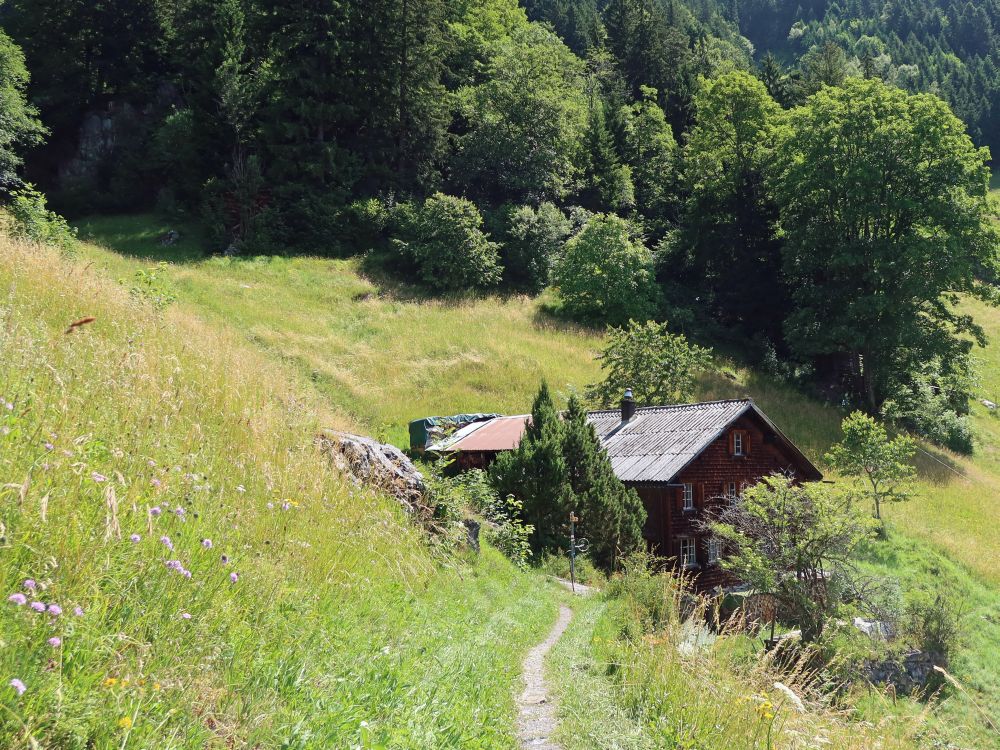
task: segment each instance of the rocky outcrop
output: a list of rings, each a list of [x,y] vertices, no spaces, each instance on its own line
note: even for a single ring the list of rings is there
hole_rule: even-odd
[[[891,685],[899,695],[918,692],[927,686],[934,671],[934,667],[942,662],[940,656],[926,652],[915,650],[904,654],[900,657],[879,662],[867,662],[866,667],[866,676],[872,684]]]
[[[318,437],[318,445],[336,468],[357,485],[385,493],[393,497],[409,512],[425,517],[431,512],[425,502],[426,486],[422,475],[406,455],[396,447],[378,442],[370,438],[337,431],[327,430]]]

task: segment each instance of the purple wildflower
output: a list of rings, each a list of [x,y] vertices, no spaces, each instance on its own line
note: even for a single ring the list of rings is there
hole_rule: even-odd
[[[14,678],[9,683],[12,688],[17,692],[18,696],[22,696],[27,689],[25,685],[20,679]]]
[[[267,504],[267,508],[269,509],[273,509],[274,507],[274,506],[273,502],[268,502]]]
[[[238,573],[234,572],[233,571],[230,575],[230,579],[233,584],[237,583],[239,579],[239,577]]]
[[[74,609],[74,615],[79,617],[84,615],[84,611],[82,607],[78,606],[77,605]]]
[[[35,601],[30,604],[31,609],[37,612],[45,612],[46,606],[43,602],[39,601]]]
[[[183,570],[182,563],[178,560],[169,560],[165,562],[165,565],[168,569],[175,570],[179,572]]]
[[[24,606],[27,602],[26,596],[20,593],[16,593],[9,596],[7,600],[18,606]]]
[[[60,638],[56,636],[54,636],[48,639],[47,643],[54,648],[58,648],[62,642]]]
[[[154,468],[157,466],[156,461],[149,459],[147,463],[149,467]]]
[[[32,579],[26,579],[23,584],[24,588],[33,591],[35,590],[37,586],[36,582]]]
[[[172,542],[168,536],[162,536],[160,540],[169,550],[173,551],[174,547]]]
[[[213,543],[211,539],[206,538],[201,541],[202,546],[206,549],[210,549],[213,547]]]
[[[133,543],[138,543],[141,541],[141,537],[138,533],[134,533],[130,535],[130,541]]]
[[[186,579],[191,579],[192,575],[191,571],[184,568],[181,572]]]
[[[159,488],[160,487],[162,483],[161,482],[158,478],[152,478],[150,482],[151,486]]]
[[[57,604],[53,603],[48,606],[48,612],[53,616],[60,616],[63,611],[61,607]]]
[[[106,482],[108,478],[104,475],[95,471],[91,473],[91,478],[97,483],[101,483]]]
[[[51,443],[51,442],[48,442],[44,443],[44,446],[47,451],[53,451],[55,446]]]
[[[290,503],[286,501],[282,505],[282,510],[284,511],[288,511],[291,507]]]
[[[151,516],[156,517],[160,516],[162,512],[161,508],[159,506],[155,506],[150,508],[149,512]]]
[[[229,563],[229,559],[228,555],[224,554],[221,557],[221,561],[223,565],[227,565]]]
[[[178,506],[174,511],[177,516],[182,518],[184,517],[186,512],[184,508],[180,506]]]
[[[181,614],[181,618],[186,620],[190,620],[191,619],[191,615],[189,613],[185,612]]]

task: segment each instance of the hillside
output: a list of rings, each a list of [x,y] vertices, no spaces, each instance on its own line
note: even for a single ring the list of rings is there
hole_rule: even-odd
[[[513,689],[522,652],[541,637],[555,613],[554,595],[533,576],[519,573],[491,550],[477,560],[434,554],[392,501],[347,487],[311,444],[318,428],[341,423],[316,394],[229,328],[211,326],[184,305],[159,311],[84,263],[4,239],[0,241],[0,349],[5,365],[0,376],[0,469],[5,483],[0,491],[0,584],[2,588],[0,670],[0,745],[7,748],[212,747],[513,747]],[[18,603],[21,596],[49,605],[46,615]],[[87,316],[95,320],[66,333],[68,325]]]
[[[598,375],[594,357],[602,336],[586,329],[569,329],[546,318],[543,298],[466,297],[458,301],[427,300],[409,290],[363,275],[359,262],[309,258],[199,259],[198,240],[191,234],[185,244],[165,250],[177,260],[161,271],[163,282],[188,310],[252,344],[269,360],[287,367],[297,381],[306,382],[351,425],[404,442],[406,421],[416,416],[467,411],[525,412],[542,375],[558,390],[582,389]],[[922,442],[919,457],[920,480],[917,499],[885,511],[895,530],[891,544],[873,550],[869,564],[878,571],[898,576],[911,588],[946,589],[961,595],[967,606],[970,637],[955,664],[956,673],[995,717],[1000,714],[1000,665],[996,657],[1000,636],[1000,542],[987,519],[995,519],[1000,425],[992,412],[977,404],[972,413],[979,439],[974,457],[964,458]],[[698,396],[705,399],[750,395],[816,462],[838,437],[842,413],[736,362],[719,360],[716,372],[701,381]],[[83,251],[89,262],[130,286],[135,273],[164,252],[155,239],[169,227],[151,217],[91,220],[81,225],[82,235],[102,240],[117,253],[89,244]],[[938,728],[955,725],[958,739],[975,744],[985,742],[977,710],[960,695],[953,695],[936,710]],[[1000,386],[994,366],[1000,351],[995,344],[980,352],[983,397],[993,398]],[[995,311],[970,303],[970,308],[1000,342],[1000,317]]]

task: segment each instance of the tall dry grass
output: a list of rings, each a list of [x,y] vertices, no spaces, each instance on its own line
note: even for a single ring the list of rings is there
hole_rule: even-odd
[[[318,428],[339,425],[320,399],[239,336],[216,328],[176,306],[159,311],[111,280],[51,251],[0,239],[0,703],[0,746],[10,748],[377,747],[512,747],[513,684],[521,651],[544,631],[555,604],[490,550],[478,561],[434,557],[392,501],[345,484],[312,444]]]

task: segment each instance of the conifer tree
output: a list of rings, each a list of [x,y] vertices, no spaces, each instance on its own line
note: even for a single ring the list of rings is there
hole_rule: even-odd
[[[547,384],[543,381],[532,408],[531,420],[517,449],[500,455],[490,469],[491,479],[501,496],[513,495],[522,501],[524,521],[534,527],[530,540],[535,553],[560,548],[565,549],[565,530],[571,505],[571,494],[562,443],[563,427],[550,395]]]
[[[563,452],[569,485],[572,492],[572,509],[580,519],[577,533],[591,542],[589,554],[594,564],[605,570],[613,570],[620,555],[626,555],[642,546],[642,529],[646,519],[646,511],[635,491],[624,486],[614,473],[611,462],[600,442],[579,399],[571,396],[563,424]]]

